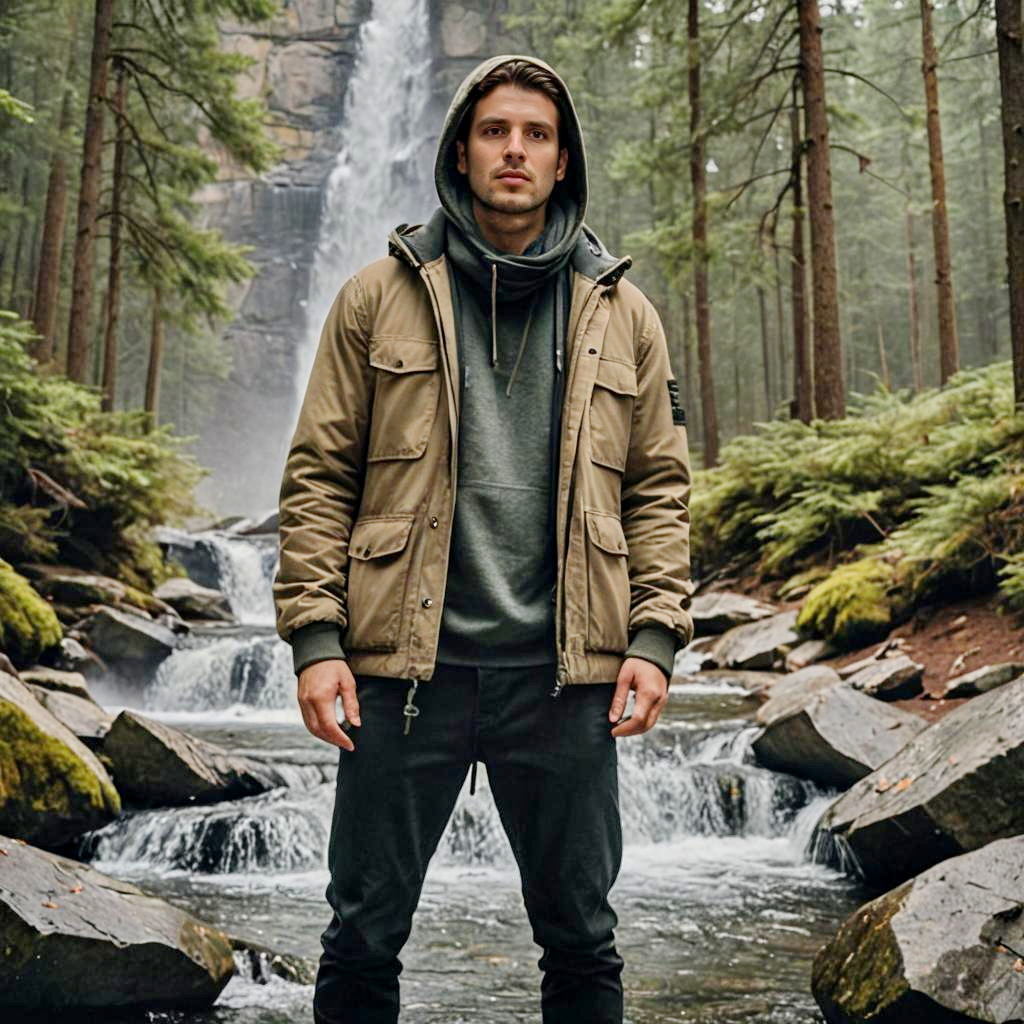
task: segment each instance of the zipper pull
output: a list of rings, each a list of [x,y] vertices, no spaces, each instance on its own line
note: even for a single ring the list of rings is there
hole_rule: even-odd
[[[559,697],[567,682],[567,670],[563,664],[559,664],[556,669],[556,683],[554,687],[550,692],[550,697],[555,698]]]
[[[405,717],[404,734],[408,735],[411,728],[412,720],[420,714],[420,709],[414,705],[414,701],[420,680],[414,678],[410,687],[407,693],[406,702],[403,708],[403,716]]]

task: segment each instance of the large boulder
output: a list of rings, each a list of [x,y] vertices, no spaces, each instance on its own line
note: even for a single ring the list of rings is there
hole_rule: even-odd
[[[42,1011],[129,1008],[198,1009],[212,1004],[235,971],[231,941],[226,934],[135,886],[102,873],[82,863],[0,836],[2,875],[0,894],[0,1008]],[[46,1019],[65,1019],[61,1014]]]
[[[78,738],[35,698],[27,686],[15,677],[0,672],[0,831],[46,846],[59,846],[70,841],[82,833],[102,826],[117,816],[121,809],[119,796],[106,770],[97,757]]]
[[[767,618],[777,613],[777,607],[741,594],[725,591],[695,595],[691,600],[689,611],[694,623],[695,635],[702,636],[721,634],[734,627]]]
[[[157,663],[170,654],[178,644],[173,630],[157,622],[110,607],[101,607],[79,626],[94,651],[106,661],[124,661],[151,664]]]
[[[95,748],[108,731],[113,721],[113,716],[89,696],[83,697],[65,690],[51,688],[29,682],[28,687],[39,703],[89,747]]]
[[[0,558],[0,648],[15,665],[34,662],[45,651],[54,647],[61,641],[62,629],[54,609],[32,586],[28,580],[4,560]]]
[[[187,577],[174,577],[164,582],[155,590],[154,594],[170,605],[184,618],[234,622],[235,618],[226,595],[220,590],[202,586]]]
[[[891,759],[857,783],[830,806],[818,823],[818,854],[875,882],[898,883],[947,857],[977,849],[995,839],[1024,833],[1024,678],[966,702],[919,733]]]
[[[824,673],[810,676],[805,689],[790,687],[787,691],[771,697],[758,711],[757,720],[764,726],[751,745],[758,761],[767,768],[790,773],[826,786],[847,788],[885,762],[928,725],[922,718],[858,693],[836,677],[832,683]]]
[[[1024,919],[1024,836],[996,841],[975,852],[949,859],[861,907],[843,923],[836,936],[817,953],[812,970],[812,991],[829,1024],[955,1024],[1008,1024],[1024,1017]]]
[[[288,783],[287,777],[271,766],[255,759],[230,753],[223,748],[136,712],[125,710],[118,715],[103,742],[103,752],[112,765],[113,776],[122,795],[137,806],[184,805],[234,799],[255,794]]]
[[[724,633],[710,650],[709,654],[720,667],[746,669],[770,669],[783,659],[792,647],[801,641],[795,630],[797,611],[791,610],[733,628]]]

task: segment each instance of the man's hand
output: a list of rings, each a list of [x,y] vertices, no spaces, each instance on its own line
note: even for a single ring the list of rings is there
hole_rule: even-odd
[[[355,749],[352,739],[342,728],[336,717],[336,699],[340,692],[346,722],[354,726],[361,726],[355,680],[346,659],[335,658],[317,662],[305,668],[298,677],[298,702],[306,728],[315,736],[351,752]]]
[[[619,721],[625,710],[628,694],[631,689],[636,693],[633,712],[629,720],[616,725],[610,732],[616,737],[642,734],[654,726],[668,699],[668,683],[664,673],[658,666],[643,658],[629,657],[624,660],[617,675],[616,686],[609,712],[609,720],[614,723]]]

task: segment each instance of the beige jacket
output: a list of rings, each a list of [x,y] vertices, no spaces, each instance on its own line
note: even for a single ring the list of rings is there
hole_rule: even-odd
[[[326,319],[289,453],[280,493],[280,566],[273,584],[277,631],[284,640],[309,623],[337,623],[352,672],[424,680],[433,675],[444,598],[456,485],[459,417],[459,366],[449,279],[444,254],[423,261],[405,241],[412,228],[403,227],[390,234],[391,255],[367,266],[344,283]],[[622,277],[630,258],[603,264],[574,260],[557,494],[557,582],[555,600],[559,684],[614,681],[632,632],[645,625],[661,625],[683,646],[693,637],[689,612],[689,462],[686,434],[661,322],[649,299]]]

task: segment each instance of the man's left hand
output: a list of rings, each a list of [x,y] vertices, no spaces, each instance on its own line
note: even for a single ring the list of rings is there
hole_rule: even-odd
[[[609,713],[609,720],[614,723],[621,719],[625,710],[629,691],[634,690],[636,695],[632,714],[629,719],[615,726],[610,732],[616,737],[642,734],[654,726],[668,699],[668,683],[664,673],[658,666],[643,658],[629,657],[624,660],[618,672],[615,689]]]

